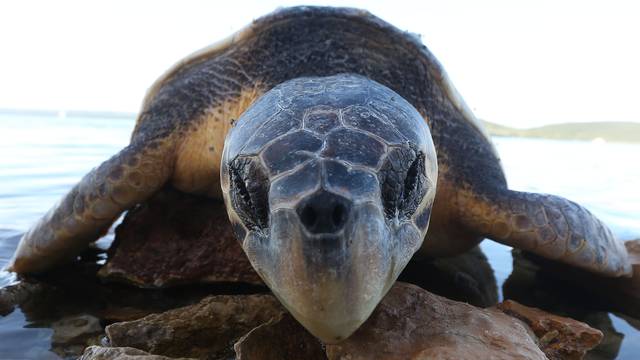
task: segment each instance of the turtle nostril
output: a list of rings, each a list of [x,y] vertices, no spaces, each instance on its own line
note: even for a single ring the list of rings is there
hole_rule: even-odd
[[[350,204],[349,200],[339,195],[322,191],[303,200],[297,208],[297,212],[301,223],[311,234],[331,234],[339,232],[347,222],[349,212]]]
[[[301,221],[305,227],[309,228],[309,229],[313,228],[317,221],[317,214],[313,207],[309,206],[305,206],[300,216]]]
[[[346,210],[344,205],[337,203],[339,204],[336,204],[332,212],[332,217],[333,225],[337,228],[341,228],[341,227],[346,221]]]

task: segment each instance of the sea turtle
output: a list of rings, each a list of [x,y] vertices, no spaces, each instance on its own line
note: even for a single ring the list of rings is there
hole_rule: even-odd
[[[586,209],[561,197],[508,190],[498,155],[488,136],[449,81],[440,64],[415,35],[400,30],[365,11],[345,8],[297,7],[274,11],[222,42],[191,55],[164,74],[148,91],[129,145],[89,173],[22,238],[11,267],[19,273],[42,272],[60,262],[70,260],[89,243],[99,238],[124,211],[145,200],[167,184],[185,192],[223,198],[235,233],[252,264],[277,297],[306,328],[325,342],[336,342],[347,337],[364,322],[415,252],[432,257],[450,256],[471,249],[485,237],[606,276],[629,276],[631,267],[624,245],[615,239],[609,229]]]

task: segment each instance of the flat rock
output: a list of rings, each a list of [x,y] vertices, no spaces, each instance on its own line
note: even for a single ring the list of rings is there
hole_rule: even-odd
[[[219,295],[208,297],[196,304],[157,314],[153,314],[137,320],[112,324],[106,328],[106,333],[111,346],[122,347],[134,347],[153,354],[175,357],[191,357],[211,359],[228,358],[233,357],[233,343],[254,328],[280,315],[284,310],[276,299],[270,295]]]
[[[327,359],[404,359],[534,359],[547,359],[536,344],[535,336],[524,323],[496,309],[480,309],[465,303],[453,301],[430,293],[416,286],[398,282],[392,288],[364,325],[345,341],[335,345],[325,345],[325,355]],[[236,344],[237,359],[269,360],[286,358],[307,359],[325,359],[319,351],[318,344],[308,338],[305,330],[287,315],[251,331]],[[305,356],[291,356],[297,347],[305,350]]]
[[[252,330],[235,343],[234,348],[236,355],[236,360],[253,360],[258,359],[267,360],[295,359],[314,360],[326,360],[327,356],[320,341],[318,340],[308,332],[289,314],[284,313],[279,316],[262,325]]]
[[[54,331],[51,339],[53,344],[67,344],[77,342],[79,341],[84,342],[86,337],[94,336],[103,332],[103,330],[99,319],[93,316],[85,314],[72,316],[61,319],[53,323],[51,327]]]
[[[165,189],[147,202],[129,211],[122,222],[116,229],[116,236],[109,252],[109,258],[106,264],[99,272],[99,276],[109,280],[120,281],[142,287],[162,287],[193,283],[244,283],[258,285],[264,284],[251,266],[240,245],[234,236],[224,205],[221,201],[183,193],[172,189]]]
[[[78,360],[193,360],[190,358],[174,358],[158,355],[153,355],[138,349],[127,347],[111,347],[91,346],[85,349],[84,353],[80,356]]]
[[[625,246],[630,256],[630,260],[632,264],[632,277],[608,278],[573,272],[583,285],[595,290],[603,297],[615,304],[622,311],[636,318],[640,318],[640,239],[625,242]]]
[[[465,303],[453,301],[430,293],[413,285],[396,283],[362,328],[358,330],[348,339],[338,345],[327,345],[326,349],[329,359],[413,359],[547,359],[536,344],[535,337],[522,322],[496,309],[480,309]]]
[[[64,358],[75,357],[83,352],[83,349],[90,345],[100,344],[100,339],[103,335],[103,329],[98,318],[87,314],[80,314],[66,317],[54,322],[50,325],[53,331],[51,338],[51,350]]]
[[[505,302],[498,304],[497,308],[509,315],[518,318],[527,324],[533,331],[539,340],[539,345],[542,349],[549,359],[555,360],[566,359],[581,359],[586,353],[600,343],[603,338],[603,333],[582,322],[568,318],[551,314],[536,308],[528,307],[507,299]]]
[[[553,268],[556,264],[549,263],[542,267],[528,255],[519,250],[513,250],[513,271],[503,285],[503,290],[505,298],[513,299],[522,304],[542,309],[547,312],[575,319],[585,323],[603,332],[604,336],[600,344],[586,354],[586,359],[594,360],[616,359],[625,335],[617,331],[607,311],[614,310],[609,300],[605,299],[610,295],[597,293],[600,289],[596,286],[591,288],[583,283],[570,279],[561,269]]]
[[[133,347],[155,355],[209,359],[273,360],[278,359],[347,359],[351,360],[364,359],[473,359],[579,359],[602,339],[602,334],[583,323],[508,301],[498,307],[484,309],[433,294],[414,285],[397,282],[368,319],[352,336],[339,344],[323,345],[290,316],[272,295],[223,295],[207,297],[197,304],[152,315],[134,321],[112,324],[106,328],[109,345],[117,347]]]
[[[0,316],[5,316],[9,314],[18,306],[42,293],[46,290],[46,286],[38,283],[26,282],[23,281],[0,289]]]
[[[599,345],[588,352],[584,358],[588,360],[610,360],[617,359],[625,334],[617,331],[608,313],[602,311],[598,312],[594,312],[582,315],[580,320],[603,332],[603,338]]]

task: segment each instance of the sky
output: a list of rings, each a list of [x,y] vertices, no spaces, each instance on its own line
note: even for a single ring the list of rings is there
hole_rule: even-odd
[[[187,55],[233,33],[254,19],[279,7],[301,4],[344,6],[364,8],[401,29],[421,34],[423,41],[443,64],[455,86],[478,117],[491,121],[518,127],[528,127],[560,122],[593,121],[640,121],[640,1],[398,1],[212,1],[26,1],[0,2],[0,108],[137,112],[147,88],[170,66]]]

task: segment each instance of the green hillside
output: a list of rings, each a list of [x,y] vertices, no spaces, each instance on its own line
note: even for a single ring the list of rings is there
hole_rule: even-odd
[[[617,142],[640,143],[640,123],[630,122],[596,122],[574,123],[565,123],[549,125],[526,129],[513,128],[485,121],[483,122],[491,135],[496,136],[523,137],[528,137],[552,139],[577,140],[584,140],[589,141],[599,138],[603,139],[608,142]]]

